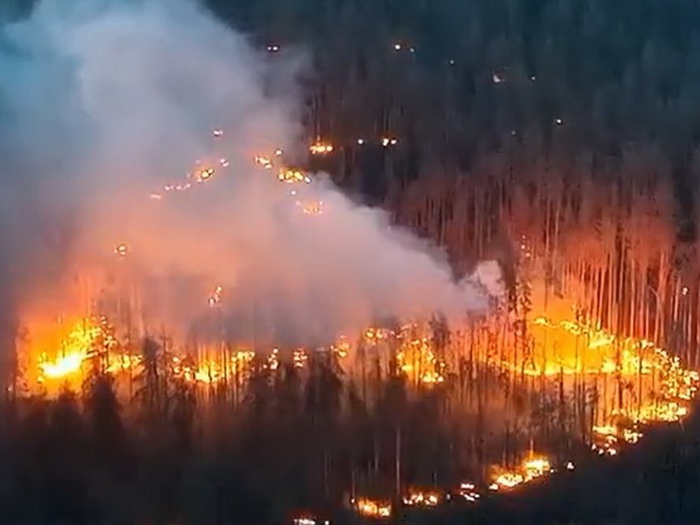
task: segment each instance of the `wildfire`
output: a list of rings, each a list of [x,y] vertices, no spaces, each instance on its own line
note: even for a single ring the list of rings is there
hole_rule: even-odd
[[[279,355],[279,351],[276,347],[272,352],[270,356],[268,357],[266,365],[268,369],[274,371],[278,369],[280,364]]]
[[[197,168],[186,176],[185,180],[165,185],[158,191],[151,193],[150,198],[154,200],[162,200],[165,193],[186,191],[192,189],[194,185],[204,183],[214,178],[217,172],[212,163],[204,163],[198,159],[195,164]],[[312,180],[307,173],[299,169],[282,166],[277,171],[277,177],[279,181],[291,184],[305,183],[310,184]],[[284,153],[282,149],[275,149],[273,157],[260,154],[253,156],[253,163],[267,170],[272,170],[276,165],[274,158],[280,158]],[[303,202],[297,201],[296,205],[307,215],[319,215],[323,213],[324,205],[323,201],[317,200],[315,201]],[[325,155],[334,151],[334,145],[322,141],[318,141],[310,145],[309,150],[312,155]],[[229,160],[223,157],[218,159],[218,165],[226,169],[230,164]],[[224,131],[217,128],[212,133],[215,138],[220,138],[224,135]],[[392,144],[396,144],[396,139],[388,139]],[[296,191],[292,191],[291,195],[296,197]],[[119,253],[120,257],[126,255]],[[275,45],[276,50],[280,49]]]
[[[102,371],[115,375],[144,366],[144,356],[121,353],[111,325],[105,318],[85,318],[74,323],[66,335],[62,338],[57,350],[53,352],[54,357],[50,357],[49,352],[43,351],[38,358],[36,382],[46,386],[50,381],[52,385],[67,384],[78,387],[84,378],[85,366],[89,361]],[[214,384],[224,381],[228,377],[245,373],[256,353],[251,350],[240,349],[231,354],[228,359],[218,359],[200,358],[195,362],[192,358],[173,355],[168,358],[167,365],[170,374],[189,383]]]
[[[265,169],[272,169],[273,165],[272,160],[268,157],[260,155],[255,155],[254,160],[255,164],[261,166]]]
[[[322,521],[310,515],[306,516],[295,517],[292,521],[293,525],[330,525],[331,522],[328,520],[324,520]]]
[[[331,153],[335,150],[332,144],[323,142],[321,141],[317,141],[310,146],[309,150],[312,155],[326,155]]]
[[[463,499],[470,503],[476,503],[481,497],[480,493],[478,492],[474,483],[468,482],[462,482],[457,492]]]
[[[87,356],[87,352],[77,351],[58,358],[52,362],[42,362],[40,366],[43,376],[49,378],[57,378],[64,377],[72,373],[79,371],[84,360]]]
[[[342,335],[332,346],[331,344],[330,350],[334,355],[340,359],[344,359],[348,356],[351,349],[351,345]]]
[[[364,331],[363,339],[367,345],[376,346],[385,342],[394,341],[399,343],[395,354],[397,369],[415,384],[421,384],[427,386],[445,382],[446,363],[437,356],[435,347],[431,339],[419,333],[426,327],[414,322],[405,324],[397,331],[385,328],[370,327]]]
[[[299,348],[294,351],[293,356],[293,363],[296,368],[305,368],[308,360],[308,355],[307,351],[303,348]]]
[[[544,317],[536,317],[530,328],[538,355],[526,364],[504,361],[503,367],[512,372],[533,376],[570,376],[583,375],[604,377],[615,376],[641,388],[644,384],[653,385],[653,392],[631,405],[615,408],[610,417],[630,419],[633,424],[657,421],[673,422],[684,418],[689,410],[688,403],[697,393],[699,377],[697,372],[684,368],[677,357],[673,357],[650,341],[631,337],[618,337],[601,328],[594,327],[584,322],[565,320],[554,322]],[[544,344],[547,340],[556,342],[554,352],[548,352]],[[599,425],[608,425],[611,421],[600,421]]]
[[[85,318],[74,323],[60,342],[60,346],[49,351],[44,348],[39,357],[37,382],[43,383],[47,380],[65,380],[79,374],[86,360],[96,357],[102,357],[117,346],[117,342],[112,332],[111,327],[105,318]]]
[[[425,385],[433,385],[445,382],[444,372],[447,365],[437,357],[433,343],[429,337],[415,337],[414,335],[419,325],[412,323],[402,327],[400,338],[402,342],[396,355],[397,364],[400,370],[416,383],[421,383]]]
[[[229,359],[218,359],[201,358],[196,362],[190,358],[182,358],[178,356],[172,356],[169,365],[172,375],[188,383],[194,384],[213,385],[221,383],[232,377],[245,373],[255,356],[255,352],[246,349],[242,349],[233,353]]]
[[[496,474],[493,478],[489,488],[494,491],[509,490],[524,484],[526,484],[547,475],[553,471],[549,461],[545,456],[532,456],[524,461],[516,468],[512,470],[502,470],[496,467]]]
[[[196,182],[204,182],[213,177],[215,173],[215,169],[211,167],[206,167],[196,171],[193,177]],[[226,163],[226,161],[222,159],[221,163]]]
[[[372,343],[382,340],[387,339],[393,334],[391,330],[387,329],[379,328],[369,328],[365,331],[364,336],[366,340]]]
[[[597,426],[593,427],[594,439],[591,449],[600,455],[614,456],[619,454],[621,444],[635,444],[644,436],[641,432],[637,430],[637,426],[634,422],[631,429],[622,425],[611,425]]]
[[[690,401],[695,396],[700,379],[697,372],[685,369],[679,360],[648,340],[614,335],[592,322],[567,319],[555,320],[540,315],[527,325],[533,354],[528,356],[504,352],[494,360],[485,352],[476,358],[495,365],[498,370],[528,377],[562,377],[561,386],[566,378],[579,375],[596,379],[612,377],[637,384],[640,399],[606,413],[593,429],[592,450],[601,455],[616,456],[625,444],[635,444],[642,438],[641,425],[654,421],[678,421],[687,415]],[[117,352],[118,344],[111,327],[105,318],[88,317],[73,324],[56,348],[43,348],[38,361],[37,382],[80,380],[87,362],[96,362],[102,370],[115,375],[144,365],[144,357]],[[446,382],[455,365],[444,348],[427,329],[427,323],[410,322],[397,329],[370,327],[360,334],[360,343],[387,354],[396,367],[390,373],[399,373],[416,387],[432,387]],[[257,350],[243,349],[234,352],[204,353],[196,357],[166,354],[164,367],[169,377],[194,385],[219,385],[249,370]],[[548,475],[553,470],[548,457],[532,455],[513,469],[495,467],[489,486],[492,491],[508,491]],[[256,155],[252,161],[283,183],[293,185],[312,184],[311,178],[304,170],[283,166],[283,150],[276,150],[272,156]],[[196,162],[197,167],[180,182],[163,186],[162,192],[183,191],[216,178],[218,166],[229,167],[229,160],[221,158],[216,162]],[[352,502],[358,514],[370,518],[391,518],[393,508],[391,502],[361,498]],[[436,508],[443,500],[443,495],[436,491],[411,489],[403,497],[403,504],[412,507]],[[304,214],[317,216],[324,214],[324,202],[296,200],[296,205]],[[291,356],[294,368],[305,369],[313,355],[307,348],[296,348]],[[353,346],[341,336],[328,350],[340,360],[350,355]],[[464,482],[457,492],[467,502],[477,502],[481,496],[474,483]],[[274,372],[280,369],[280,351],[276,348],[262,361],[266,370]],[[328,155],[334,151],[334,145],[318,140],[309,147],[311,155]],[[221,303],[224,291],[223,286],[215,286],[207,299],[208,306],[213,308]],[[130,252],[129,245],[122,243],[114,247],[114,254],[124,259]],[[385,135],[380,142],[384,148],[398,145],[398,138]],[[523,240],[521,249],[526,260],[535,257]],[[300,525],[316,523],[315,519],[302,517],[294,521]],[[304,192],[303,187],[291,186],[289,193],[294,197]],[[223,137],[223,130],[215,129],[212,136]],[[501,83],[507,78],[494,75],[494,82]],[[161,192],[150,195],[155,199],[162,199]],[[356,143],[363,146],[366,140],[360,137]],[[574,464],[569,462],[565,468],[573,470]]]
[[[222,298],[223,291],[223,287],[217,285],[208,299],[208,304],[210,307],[214,307],[220,303]]]
[[[127,244],[123,243],[119,244],[115,247],[114,252],[117,256],[121,257],[125,257],[129,254],[129,249]]]
[[[374,500],[367,498],[360,498],[353,502],[357,513],[366,518],[378,518],[383,519],[391,517],[392,513],[392,507],[391,502],[379,500]]]
[[[296,525],[316,525],[316,520],[312,518],[308,517],[299,517],[293,519],[293,524]]]
[[[311,183],[311,179],[303,171],[296,169],[281,169],[278,174],[278,180],[282,182],[289,183],[304,183],[308,184]]]
[[[412,489],[402,498],[403,502],[405,506],[420,507],[436,507],[442,502],[442,494],[437,491],[425,491],[416,489]]]
[[[107,358],[106,372],[114,375],[134,369],[142,364],[143,360],[142,356],[138,355],[122,354],[110,354]]]
[[[324,201],[312,201],[304,203],[297,201],[297,205],[302,209],[302,212],[306,215],[321,215],[324,210]]]

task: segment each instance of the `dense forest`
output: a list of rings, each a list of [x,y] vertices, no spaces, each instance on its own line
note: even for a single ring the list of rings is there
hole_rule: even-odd
[[[620,344],[611,385],[560,372],[547,376],[547,334],[541,355],[534,350],[534,317],[557,317],[567,296],[577,303],[577,322],[624,337],[655,341],[691,369],[700,366],[700,263],[697,237],[700,127],[700,4],[688,1],[479,0],[466,2],[319,0],[271,1],[209,0],[210,9],[280,61],[289,53],[306,52],[312,65],[305,81],[307,138],[334,144],[332,153],[310,157],[310,169],[328,171],[337,183],[359,200],[387,208],[394,220],[447,249],[456,275],[464,275],[480,257],[500,260],[510,292],[503,319],[484,324],[473,334],[447,334],[437,319],[426,336],[445,372],[432,360],[425,366],[442,381],[426,389],[398,360],[404,349],[398,335],[387,360],[372,353],[377,345],[363,340],[361,369],[347,370],[333,351],[277,363],[256,355],[241,372],[236,364],[223,385],[192,386],[170,366],[172,343],[167,337],[125,342],[143,356],[140,372],[119,383],[98,363],[77,391],[23,400],[9,390],[2,406],[0,513],[10,523],[204,523],[287,523],[302,509],[333,515],[334,523],[358,520],[349,503],[357,491],[398,502],[405,484],[445,488],[485,476],[488,464],[516,465],[527,448],[546,452],[558,466],[576,460],[576,473],[561,473],[559,493],[544,492],[509,515],[489,500],[483,512],[462,505],[438,514],[402,517],[415,522],[449,523],[471,515],[483,523],[521,522],[660,523],[690,519],[697,482],[691,469],[699,462],[696,441],[674,428],[670,438],[660,429],[644,450],[648,457],[621,457],[614,468],[589,455],[593,425],[618,409],[639,415],[648,383],[622,375]],[[642,505],[632,490],[595,491],[607,474],[649,496]],[[493,365],[506,348],[525,364],[508,369]],[[668,369],[661,370],[658,382],[668,381]]]
[[[549,162],[551,171],[578,169],[590,178],[613,181],[603,173],[613,170],[621,180],[628,155],[643,155],[647,169],[663,172],[670,180],[677,200],[682,240],[693,240],[695,148],[698,140],[698,104],[695,95],[700,79],[696,56],[700,49],[695,29],[700,15],[692,1],[662,5],[655,1],[610,4],[572,1],[436,3],[387,1],[381,2],[294,2],[283,7],[261,3],[211,2],[212,8],[224,18],[268,44],[303,46],[312,52],[316,82],[311,101],[310,131],[345,145],[344,176],[366,193],[380,198],[396,185],[402,188],[415,179],[447,171],[477,178],[485,161],[494,156],[517,170],[534,169],[533,162]],[[363,166],[353,162],[356,139],[388,135],[401,137],[401,146],[385,160],[392,168],[371,170],[372,155],[368,154]]]
[[[698,308],[697,194],[700,106],[695,95],[700,79],[696,56],[700,49],[696,30],[700,10],[693,2],[609,4],[572,1],[436,3],[418,2],[297,2],[280,7],[259,3],[211,2],[211,8],[227,21],[283,54],[288,47],[308,49],[313,59],[313,76],[308,89],[308,131],[310,138],[327,139],[337,147],[332,155],[313,160],[312,167],[328,170],[347,190],[392,210],[396,219],[447,248],[457,271],[465,271],[475,258],[495,254],[505,266],[516,266],[523,237],[533,255],[545,257],[554,277],[565,280],[570,276],[598,292],[596,317],[613,315],[611,304],[622,304],[619,320],[605,319],[605,325],[619,332],[631,310],[650,309],[645,335],[649,335],[661,309],[677,316],[695,316]],[[696,355],[698,328],[676,318],[676,339],[685,339],[683,351]],[[659,341],[670,326],[656,326],[655,340]],[[681,305],[673,295],[687,297]],[[381,143],[388,136],[396,142]]]
[[[311,138],[329,139],[336,147],[335,153],[312,164],[328,171],[348,190],[393,211],[397,220],[446,247],[459,273],[477,257],[496,254],[508,267],[517,257],[512,248],[525,235],[535,251],[549,258],[555,273],[575,271],[578,280],[616,274],[616,286],[606,288],[609,300],[632,301],[625,279],[640,280],[641,299],[654,317],[672,288],[687,289],[689,298],[697,297],[697,148],[700,111],[695,95],[700,78],[695,56],[700,48],[695,30],[700,10],[690,1],[668,5],[655,2],[610,5],[576,1],[435,3],[386,1],[373,3],[293,3],[284,7],[212,2],[212,8],[226,20],[255,36],[263,46],[299,46],[312,51],[314,76],[308,90],[308,131]],[[697,340],[697,328],[684,327],[690,340]],[[385,137],[397,138],[395,143],[381,143]],[[697,303],[686,308],[697,312]]]

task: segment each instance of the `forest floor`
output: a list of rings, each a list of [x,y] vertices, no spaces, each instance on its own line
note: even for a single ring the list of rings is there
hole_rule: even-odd
[[[547,478],[507,494],[489,495],[477,504],[466,507],[449,506],[437,511],[415,512],[396,518],[397,522],[418,525],[438,524],[453,525],[594,525],[700,524],[700,402],[684,422],[646,428],[639,443],[624,450],[615,458],[593,458],[585,465],[577,465],[576,471],[556,473]]]
[[[454,511],[429,519],[407,520],[406,523],[483,524],[495,525],[520,524],[544,525],[551,524],[622,524],[626,525],[653,524],[700,524],[700,405],[696,407],[685,422],[647,428],[644,437],[637,445],[629,447],[615,458],[597,458],[571,472],[556,474],[539,483],[508,494],[501,494],[488,498],[472,508],[462,511]]]

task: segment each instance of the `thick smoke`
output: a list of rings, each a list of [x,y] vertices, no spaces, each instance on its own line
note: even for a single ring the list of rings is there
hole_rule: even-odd
[[[287,157],[301,153],[298,78],[304,67],[303,55],[273,56],[254,50],[244,38],[227,28],[194,2],[181,0],[43,0],[25,20],[4,26],[0,38],[0,136],[2,159],[2,283],[8,290],[0,304],[4,328],[34,310],[81,309],[88,298],[100,298],[102,306],[125,295],[146,330],[178,327],[191,333],[225,330],[229,336],[289,342],[316,342],[362,327],[380,317],[426,317],[437,311],[454,320],[487,307],[490,293],[499,293],[499,272],[492,264],[481,267],[474,278],[455,283],[444,256],[407,232],[391,228],[384,212],[352,204],[322,175],[311,185],[288,185],[252,162],[253,156],[283,149]],[[159,201],[148,197],[166,184],[182,181],[197,159],[217,165],[212,179],[189,190],[166,192]],[[301,209],[307,201],[323,201],[322,215],[306,215]],[[224,288],[217,308],[210,308],[206,300],[217,285]],[[122,242],[128,246],[127,257],[117,257],[113,249]],[[224,130],[223,136],[214,136],[213,129]]]

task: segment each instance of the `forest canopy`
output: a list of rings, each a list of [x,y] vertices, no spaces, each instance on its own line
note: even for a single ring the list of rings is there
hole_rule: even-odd
[[[189,346],[164,333],[132,337],[132,298],[118,303],[123,327],[100,321],[80,372],[78,393],[61,388],[57,396],[18,394],[19,370],[0,405],[0,456],[11,458],[0,478],[0,511],[27,523],[133,523],[145,516],[157,523],[279,523],[298,508],[351,508],[349,495],[363,491],[398,496],[411,483],[442,489],[482,477],[498,461],[512,468],[537,447],[560,466],[586,464],[627,446],[615,432],[624,428],[635,441],[642,435],[638,423],[678,420],[686,415],[700,364],[700,245],[698,241],[700,149],[700,3],[687,0],[254,0],[207,0],[207,7],[228,25],[244,34],[269,61],[307,58],[303,79],[305,139],[331,148],[309,158],[297,174],[325,172],[353,198],[387,209],[393,219],[448,251],[447,273],[467,276],[481,259],[498,260],[509,293],[492,318],[455,330],[438,317],[422,324],[373,328],[318,351],[300,348],[243,349],[220,329],[213,349],[198,341]],[[634,506],[627,514],[638,516],[658,505],[653,465],[641,485],[652,496],[646,502],[630,489],[621,503],[589,482],[590,504],[560,509],[560,516],[600,518],[606,508]],[[0,5],[1,16],[20,19],[35,1],[8,0]],[[217,284],[214,295],[200,304],[215,321],[228,292]],[[351,267],[376,266],[378,249],[354,249]],[[114,254],[120,262],[130,253],[126,244],[118,244]],[[115,355],[123,361],[114,373],[105,365]],[[620,428],[595,430],[613,420]]]
[[[609,168],[620,168],[630,150],[640,152],[672,181],[683,223],[679,233],[684,240],[694,239],[694,198],[697,188],[697,147],[700,136],[700,37],[696,29],[700,19],[700,7],[696,2],[647,0],[614,2],[574,0],[428,2],[421,0],[390,0],[367,2],[354,0],[277,2],[265,0],[259,2],[210,0],[210,5],[221,17],[267,44],[305,47],[314,58],[314,85],[310,131],[348,145],[368,134],[392,133],[402,138],[402,161],[394,176],[405,181],[435,171],[436,162],[469,173],[486,155],[506,155],[511,163],[524,163],[547,156],[562,164],[583,158],[592,167],[588,176],[599,177]],[[363,188],[381,196],[389,183],[375,172]]]

